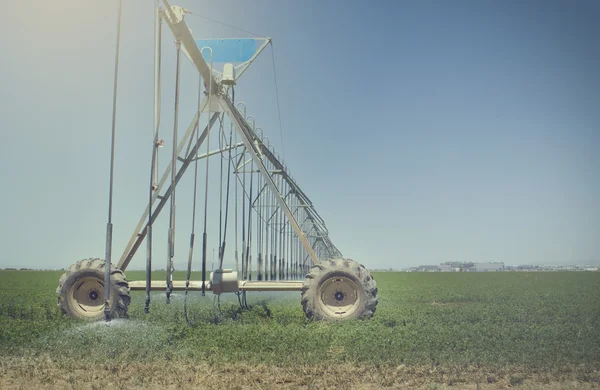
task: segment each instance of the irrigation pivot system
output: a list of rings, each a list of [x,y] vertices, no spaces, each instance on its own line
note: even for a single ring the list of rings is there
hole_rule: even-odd
[[[372,317],[378,301],[376,283],[367,269],[359,263],[345,258],[331,241],[325,224],[308,197],[295,181],[286,165],[241,103],[235,103],[235,87],[240,77],[271,42],[270,38],[246,38],[207,40],[195,40],[184,19],[189,11],[177,6],[170,6],[167,0],[155,1],[154,65],[154,119],[148,200],[145,210],[116,266],[112,260],[112,213],[116,110],[121,16],[121,1],[119,8],[115,65],[110,170],[109,202],[105,259],[84,259],[73,265],[61,276],[57,290],[59,308],[65,315],[93,320],[126,317],[131,290],[146,291],[145,312],[149,311],[152,290],[165,291],[168,304],[173,291],[211,291],[215,294],[235,293],[245,305],[246,292],[255,291],[300,291],[303,310],[309,318],[332,320]],[[165,144],[160,137],[162,38],[164,25],[168,26],[175,40],[176,56],[174,114],[170,160],[162,176],[158,176],[159,148]],[[188,251],[178,252],[178,258],[187,260],[187,276],[185,281],[173,280],[175,257],[176,200],[188,198],[175,191],[188,167],[193,173],[192,223]],[[197,109],[183,135],[179,129],[182,54],[190,60],[199,77],[191,82],[198,85]],[[152,265],[155,258],[153,228],[158,216],[166,207],[169,211],[165,280],[152,280]],[[124,272],[144,242],[146,251],[146,280],[128,282]],[[218,242],[217,266],[207,275],[207,241]],[[215,227],[209,236],[207,220],[218,200],[218,236]],[[191,280],[192,264],[195,257],[201,260],[201,280]],[[202,222],[201,249],[196,251],[196,219]],[[203,193],[203,202],[197,202],[197,192]],[[224,263],[236,265],[230,269],[224,269]],[[210,208],[208,198],[213,198]]]

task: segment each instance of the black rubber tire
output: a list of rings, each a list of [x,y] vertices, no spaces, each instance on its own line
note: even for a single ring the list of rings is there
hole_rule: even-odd
[[[367,319],[374,315],[378,301],[376,282],[368,270],[362,265],[351,259],[330,259],[312,267],[304,280],[301,296],[301,301],[305,314],[309,319],[326,320]],[[335,313],[323,306],[329,307],[324,300],[325,285],[330,283],[334,280],[341,280],[340,277],[355,288],[355,297],[351,311]]]
[[[69,267],[66,273],[61,276],[56,292],[58,297],[57,306],[65,316],[90,320],[101,320],[105,318],[104,313],[104,305],[103,290],[94,293],[95,300],[89,312],[83,306],[75,307],[78,303],[75,297],[75,293],[84,283],[93,284],[104,287],[105,271],[105,261],[102,259],[95,259],[87,259],[81,260]],[[130,295],[130,291],[128,283],[123,272],[115,267],[111,265],[111,294],[109,303],[111,311],[111,318],[126,318],[129,304],[131,300]]]

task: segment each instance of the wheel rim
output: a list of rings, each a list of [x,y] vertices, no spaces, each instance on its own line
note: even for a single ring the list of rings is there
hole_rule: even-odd
[[[98,314],[103,312],[104,306],[104,302],[103,298],[104,294],[104,282],[94,277],[86,277],[79,280],[72,288],[68,295],[69,305],[74,310],[82,317],[96,317]]]
[[[320,286],[319,304],[324,312],[331,317],[342,319],[351,316],[357,309],[360,303],[358,286],[352,279],[342,276],[336,276],[328,279]]]

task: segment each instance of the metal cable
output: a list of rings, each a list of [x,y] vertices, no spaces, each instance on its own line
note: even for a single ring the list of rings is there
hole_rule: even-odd
[[[283,223],[282,231],[283,233],[283,275],[285,280],[287,280],[288,276],[287,271],[287,264],[288,260],[287,253],[287,226],[288,220],[284,218]],[[283,188],[285,194],[287,191],[287,184],[284,183]]]
[[[205,195],[204,204],[204,218],[202,263],[202,286],[201,288],[202,296],[205,296],[206,265],[207,235],[207,221],[208,199],[208,192],[209,170],[209,158],[207,158],[206,162]],[[211,113],[212,83],[213,82],[209,82],[208,107],[209,119]],[[207,135],[207,156],[209,155],[210,149],[210,128]],[[210,73],[212,76],[213,63],[212,54],[212,50],[210,50]]]
[[[234,294],[237,296],[238,300],[238,301],[240,308],[243,308],[243,305],[241,299],[242,292],[235,292]]]
[[[151,299],[151,283],[152,261],[152,213],[153,193],[157,187],[156,178],[156,173],[158,170],[158,138],[160,123],[161,86],[160,81],[161,57],[161,33],[162,19],[158,13],[159,0],[155,0],[155,23],[154,27],[155,41],[155,47],[154,70],[155,74],[154,87],[154,122],[152,151],[148,208],[147,240],[146,277],[146,295],[144,313],[148,315]]]
[[[249,309],[247,302],[247,296],[246,291],[243,291],[242,296],[243,308],[248,309]]]
[[[222,139],[221,135],[223,127],[223,115],[220,120],[219,137],[219,143],[220,157],[221,155],[220,162],[220,173],[219,204],[219,241],[218,239],[219,247],[219,263],[221,258],[221,244],[223,240],[222,231],[223,219],[222,221],[223,215],[223,158]]]
[[[178,127],[179,99],[180,74],[181,62],[181,41],[176,40],[176,74],[174,120],[173,135],[173,143],[171,167],[171,183],[170,206],[169,237],[169,256],[167,265],[166,286],[166,303],[170,304],[170,298],[173,288],[172,281],[174,269],[175,239],[176,196],[176,175],[177,171],[176,167],[177,159]]]
[[[283,138],[283,130],[281,116],[280,102],[279,98],[277,78],[275,63],[274,47],[272,41],[270,43],[272,54],[272,60],[274,79],[276,93],[276,97],[278,114],[279,127],[280,133],[282,152],[283,159],[285,160],[285,150]]]
[[[256,210],[258,215],[257,222],[257,252],[258,256],[257,263],[257,270],[258,272],[257,277],[260,282],[263,278],[262,271],[262,257],[263,241],[262,226],[261,222],[262,218],[262,196],[261,191],[259,191],[257,195],[257,203]],[[257,187],[260,189],[262,184],[262,175],[258,175],[257,180],[258,180]]]
[[[194,175],[193,196],[192,225],[190,239],[190,244],[185,288],[184,309],[184,315],[187,323],[191,326],[188,316],[187,306],[189,287],[191,276],[192,265],[195,235],[196,210],[197,196],[198,166],[198,159],[196,159],[194,163]],[[201,102],[202,78],[199,74],[198,95],[198,111],[200,116]],[[199,129],[200,125],[198,117],[196,132],[196,143],[200,143]]]
[[[242,280],[246,280],[247,273],[246,266],[246,242],[245,227],[246,223],[245,218],[246,213],[245,206],[246,205],[245,200],[242,203]],[[246,174],[244,170],[242,173],[242,187],[245,193],[246,184],[245,186],[246,180]],[[243,158],[245,160],[246,151],[245,150]]]
[[[283,259],[284,254],[283,249],[284,240],[283,233],[283,229],[280,227],[284,226],[285,220],[285,216],[283,211],[282,209],[279,213],[280,218],[279,221],[279,257],[279,280],[283,280],[284,278],[284,257]],[[284,185],[282,182],[282,190],[284,189]]]
[[[249,270],[248,276],[250,281],[252,278],[252,273],[251,252],[251,242],[252,224],[251,220],[252,214],[252,202],[253,180],[254,175],[253,172],[254,165],[253,162],[254,160],[252,159],[250,171],[250,183],[249,196],[248,219],[248,238],[246,252],[246,263],[247,271]]]
[[[226,243],[226,238],[228,219],[229,202],[230,186],[230,181],[231,169],[232,161],[231,148],[229,148],[229,161],[227,177],[226,199],[225,214],[225,221],[224,226],[223,239],[220,251],[220,258],[219,269],[223,269],[223,261]],[[231,146],[233,134],[233,124],[231,124],[230,131],[230,138],[229,142]]]
[[[264,233],[265,239],[264,267],[264,276],[265,280],[270,280],[269,269],[270,262],[269,259],[270,254],[269,239],[269,221],[264,221],[265,229]],[[270,189],[268,186],[266,189],[266,193],[264,202],[265,212],[268,215],[270,212],[270,206],[269,202],[270,196]],[[268,171],[270,168],[270,164],[268,160],[267,161],[266,167]]]
[[[110,160],[109,189],[108,214],[108,219],[106,229],[105,262],[104,305],[105,303],[104,312],[106,321],[109,322],[111,313],[110,304],[110,292],[111,286],[110,281],[112,242],[112,232],[113,228],[112,219],[113,188],[114,182],[114,165],[115,147],[116,125],[116,116],[117,96],[118,78],[120,39],[122,7],[122,0],[119,1],[116,44],[115,65],[114,75],[113,96],[113,103],[112,124],[111,137]]]
[[[155,98],[155,105],[156,109],[155,118],[155,143],[158,143],[158,132],[160,125],[161,119],[162,101],[161,97],[162,93],[161,70],[162,54],[162,17],[158,11],[158,6],[159,0],[156,0],[157,8],[158,30],[157,35],[158,49],[156,54],[158,58],[155,64],[157,74],[155,80],[157,84],[157,92]],[[158,179],[157,175],[158,171],[158,155],[156,155],[153,180],[152,184],[154,188],[158,187]]]
[[[271,223],[271,236],[272,240],[271,249],[271,280],[277,280],[276,270],[277,250],[277,243],[276,226],[278,207],[276,203],[276,195],[274,191],[271,191],[271,204],[274,209],[273,213],[275,216]]]
[[[235,210],[234,214],[235,220],[235,263],[236,272],[239,272],[238,239],[238,233],[239,229],[238,220],[239,209],[238,204],[238,179],[239,181],[237,170],[237,165],[234,172],[236,176],[235,185]],[[235,141],[237,145],[237,131],[235,135]]]

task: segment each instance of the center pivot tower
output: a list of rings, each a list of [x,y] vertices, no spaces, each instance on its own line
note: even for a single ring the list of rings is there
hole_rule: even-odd
[[[114,112],[112,134],[109,220],[106,239],[106,259],[86,259],[73,264],[61,278],[57,290],[59,308],[65,315],[96,320],[126,316],[131,297],[130,291],[146,291],[146,313],[149,309],[152,290],[166,291],[167,303],[173,291],[211,291],[215,294],[231,292],[245,295],[248,291],[300,291],[303,309],[308,317],[329,320],[371,317],[378,302],[376,283],[367,269],[356,261],[345,258],[332,242],[325,224],[308,197],[302,190],[253,117],[247,115],[244,103],[235,103],[235,88],[240,77],[272,41],[268,38],[235,38],[212,40],[195,40],[184,18],[192,12],[162,0],[155,3],[154,66],[154,119],[148,200],[145,209],[116,266],[111,262],[112,238],[112,177],[114,157]],[[175,40],[176,58],[174,111],[170,162],[159,178],[158,149],[165,144],[160,137],[161,76],[162,38],[164,23],[168,26]],[[183,197],[175,190],[190,165],[194,173],[191,235],[187,254],[187,278],[183,281],[173,280],[175,257],[177,201]],[[182,56],[187,58],[198,73],[197,109],[182,135],[179,130],[181,71]],[[152,265],[155,258],[153,229],[158,217],[165,208],[169,210],[166,265],[166,279],[152,280]],[[128,281],[124,272],[144,242],[146,246],[146,281]],[[218,232],[208,232],[209,201],[212,194],[219,202]],[[218,262],[207,276],[207,241],[218,242]],[[202,222],[201,251],[195,249],[196,214]],[[191,280],[193,259],[201,259],[201,280]],[[218,185],[209,179],[211,161],[218,165]],[[115,66],[115,94],[112,108],[116,111],[116,94],[119,48],[118,39]],[[197,191],[204,192],[203,203],[197,204]],[[224,262],[236,264],[233,268],[225,269]],[[119,33],[121,20],[119,8]],[[210,149],[216,143],[217,149]]]

